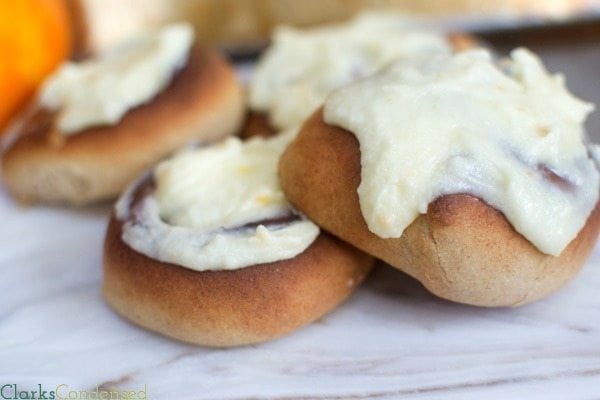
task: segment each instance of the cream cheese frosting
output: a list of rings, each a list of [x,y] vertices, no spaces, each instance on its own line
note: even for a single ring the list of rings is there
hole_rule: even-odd
[[[123,196],[117,204],[117,217],[124,221],[122,238],[132,248],[152,258],[200,271],[234,269],[293,258],[308,248],[320,233],[318,227],[291,208],[285,199],[277,178],[277,164],[281,154],[296,132],[290,131],[269,139],[254,138],[244,142],[237,138],[230,138],[217,145],[186,150],[159,165],[154,172],[155,189],[152,195],[145,197],[137,207],[130,211],[131,191]]]
[[[451,47],[444,34],[419,27],[417,21],[393,14],[366,13],[347,23],[304,30],[288,27],[281,27],[274,32],[273,42],[258,63],[249,85],[249,102],[252,109],[258,112],[269,114],[270,121],[273,126],[280,129],[298,126],[309,115],[321,105],[327,95],[333,90],[371,74],[395,59],[421,57],[439,53],[446,54],[451,53]]]
[[[150,31],[121,44],[87,61],[79,62],[66,62],[51,76],[43,84],[39,97],[40,105],[46,108],[59,111],[58,126],[60,132],[66,135],[74,134],[92,126],[117,124],[129,110],[149,101],[168,85],[176,71],[184,66],[194,39],[194,31],[190,24],[180,23],[167,26],[157,31]]]
[[[551,255],[559,255],[582,228],[598,200],[599,174],[585,144],[584,120],[593,109],[592,105],[576,98],[566,89],[562,75],[550,75],[536,55],[525,49],[518,49],[511,52],[511,57],[498,63],[487,50],[474,50],[451,56],[440,56],[426,60],[401,60],[371,77],[336,91],[326,100],[323,117],[327,123],[341,127],[353,133],[361,146],[361,181],[358,191],[361,210],[369,229],[382,238],[397,238],[438,197],[445,194],[464,193],[475,195],[503,213],[513,227],[541,251]]]

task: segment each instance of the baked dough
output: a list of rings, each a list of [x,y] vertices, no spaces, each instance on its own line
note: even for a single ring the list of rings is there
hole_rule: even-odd
[[[109,224],[104,247],[104,274],[103,293],[106,300],[116,311],[127,319],[149,329],[180,340],[202,345],[220,347],[250,344],[277,338],[320,318],[349,296],[371,269],[373,262],[371,257],[325,233],[321,233],[305,251],[291,259],[232,270],[210,271],[196,271],[150,258],[132,249],[121,239],[123,222],[113,216]],[[134,198],[145,190],[143,183]]]
[[[453,301],[480,306],[516,306],[536,300],[560,288],[578,272],[594,246],[600,227],[600,208],[598,204],[578,235],[558,257],[543,254],[513,228],[501,213],[480,200],[467,194],[444,195],[430,204],[427,213],[418,217],[404,232],[400,238],[382,239],[369,230],[362,215],[356,190],[360,182],[360,150],[357,140],[350,132],[326,124],[319,109],[304,125],[297,137],[288,147],[280,160],[279,169],[280,183],[290,203],[327,231],[416,278],[434,294]]]
[[[275,135],[277,131],[269,122],[268,116],[264,113],[249,111],[246,118],[244,125],[240,133],[241,138],[245,139],[256,136],[269,137]]]
[[[27,119],[18,133],[18,139],[8,147],[2,158],[3,175],[8,188],[16,198],[23,202],[67,203],[80,205],[116,197],[129,182],[153,164],[187,143],[213,141],[235,133],[243,120],[243,97],[241,88],[233,70],[217,51],[202,47],[194,47],[184,68],[175,75],[171,83],[150,102],[130,110],[117,125],[94,127],[68,137],[55,130],[56,114],[40,109]]]

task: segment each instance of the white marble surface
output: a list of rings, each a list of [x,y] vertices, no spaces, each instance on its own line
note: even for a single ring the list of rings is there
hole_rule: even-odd
[[[100,387],[139,390],[144,384],[151,399],[294,399],[317,398],[350,399],[599,399],[600,391],[600,248],[595,253],[581,274],[563,290],[540,302],[518,309],[481,309],[453,304],[432,297],[418,283],[385,266],[380,266],[350,301],[315,324],[281,340],[257,346],[219,350],[191,346],[166,339],[133,326],[112,313],[100,296],[102,240],[109,206],[75,210],[42,207],[18,208],[0,187],[0,383],[17,383],[23,388],[42,383],[45,387],[65,383],[80,390]]]

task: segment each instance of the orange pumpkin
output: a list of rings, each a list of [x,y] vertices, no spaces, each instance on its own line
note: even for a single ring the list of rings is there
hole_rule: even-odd
[[[53,70],[59,63],[69,56],[71,49],[71,31],[69,14],[65,0],[0,0],[0,134],[11,118],[23,107],[47,74]]]

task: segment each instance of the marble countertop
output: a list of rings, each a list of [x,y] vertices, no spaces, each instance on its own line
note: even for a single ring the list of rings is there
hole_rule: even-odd
[[[600,399],[600,247],[596,250],[580,275],[565,288],[545,300],[517,309],[482,309],[454,304],[432,297],[414,280],[382,264],[349,301],[319,321],[283,339],[260,345],[229,349],[209,349],[176,342],[145,331],[125,321],[112,312],[101,299],[101,246],[110,205],[76,210],[43,207],[19,208],[0,190],[0,384],[18,384],[20,388],[66,384],[77,390],[140,390],[145,387],[150,399],[425,399]]]

